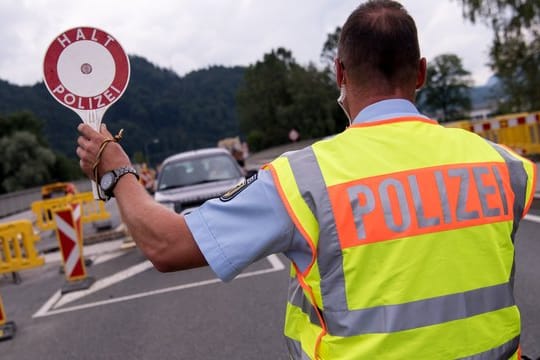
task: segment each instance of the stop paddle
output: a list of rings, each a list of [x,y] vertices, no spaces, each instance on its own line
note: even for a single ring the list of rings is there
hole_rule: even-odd
[[[92,27],[77,27],[65,31],[56,37],[51,43],[46,51],[43,64],[44,80],[46,87],[55,100],[76,112],[84,123],[99,131],[102,119],[107,109],[123,95],[129,81],[130,73],[130,66],[129,59],[119,42],[112,36],[105,31]],[[96,183],[92,180],[92,187],[95,199],[101,199],[100,190]]]

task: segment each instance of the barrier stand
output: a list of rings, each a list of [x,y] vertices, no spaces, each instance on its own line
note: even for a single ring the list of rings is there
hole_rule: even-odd
[[[14,322],[12,321],[7,321],[5,314],[3,305],[1,297],[0,298],[0,341],[10,339],[14,337],[15,335],[16,330],[16,326]]]
[[[39,256],[34,244],[41,239],[34,232],[32,224],[29,220],[17,220],[8,223],[0,224],[0,274],[5,273],[12,273],[14,283],[21,283],[21,278],[18,272],[24,270],[42,266],[45,262],[44,256]]]
[[[64,268],[64,272],[67,282],[61,289],[61,293],[64,294],[69,292],[87,289],[94,283],[95,279],[87,276],[83,255],[82,238],[83,235],[81,217],[80,204],[74,204],[67,206],[55,209],[54,214],[57,238],[59,242]]]

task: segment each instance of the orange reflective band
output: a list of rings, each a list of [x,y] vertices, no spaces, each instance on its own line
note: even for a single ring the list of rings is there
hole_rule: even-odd
[[[315,359],[320,359],[319,355],[319,351],[321,343],[323,338],[328,332],[326,323],[321,313],[319,306],[316,301],[314,294],[310,286],[306,282],[302,274],[299,270],[295,263],[293,263],[297,275],[297,279],[304,292],[308,294],[311,304],[312,305],[321,325],[321,331],[317,337],[315,343],[315,347],[314,351]]]
[[[532,162],[532,179],[531,177],[532,188],[531,193],[525,205],[524,210],[522,216],[523,217],[527,214],[532,204],[534,198],[535,192],[535,184],[537,184],[537,175],[538,177],[537,171],[536,164]],[[529,161],[531,160],[526,160]]]
[[[379,120],[364,122],[352,124],[349,128],[358,128],[374,126],[386,124],[405,122],[409,121],[414,122],[422,122],[431,124],[438,125],[438,121],[422,117],[397,117],[399,118],[394,118]]]
[[[508,170],[504,163],[488,163],[458,164],[418,169],[377,176],[332,186],[328,190],[335,217],[339,240],[342,248],[352,247],[377,242],[503,221],[513,221],[513,209],[514,195],[508,180]]]

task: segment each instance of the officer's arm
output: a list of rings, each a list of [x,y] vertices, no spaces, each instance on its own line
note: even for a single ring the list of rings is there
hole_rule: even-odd
[[[120,178],[113,191],[124,223],[138,246],[159,271],[172,271],[202,266],[207,264],[205,259],[197,245],[183,217],[158,204],[153,199],[133,175],[127,174]],[[81,135],[78,139],[77,155],[79,156],[81,169],[90,179],[93,175],[93,166],[103,140],[113,136],[103,127],[100,134],[87,125],[80,123],[78,130]],[[109,142],[103,152],[98,167],[99,175],[116,168],[130,164],[129,158],[118,143]]]
[[[121,178],[115,188],[114,193],[124,222],[133,238],[138,246],[159,271],[173,271],[207,265],[206,261],[198,247],[183,217],[158,204],[138,182],[134,176],[128,175]]]

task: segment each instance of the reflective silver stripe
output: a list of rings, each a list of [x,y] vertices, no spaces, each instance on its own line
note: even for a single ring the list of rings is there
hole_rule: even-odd
[[[286,337],[286,343],[289,353],[290,359],[293,360],[311,360],[309,356],[304,352],[301,346],[301,343],[293,339]]]
[[[296,278],[291,278],[289,282],[289,291],[288,289],[289,302],[293,305],[301,309],[304,313],[308,315],[311,323],[316,325],[321,326],[318,316],[313,306],[305,295],[304,292]]]
[[[503,344],[500,346],[482,353],[478,354],[472,356],[459,359],[460,360],[508,360],[517,352],[519,344],[520,339],[519,335],[508,342]]]
[[[527,200],[526,197],[526,188],[528,180],[528,175],[521,160],[517,159],[501,146],[490,141],[486,140],[499,154],[504,160],[508,169],[511,187],[514,193],[513,214],[513,226],[511,234],[511,239],[514,244],[516,234],[519,227],[519,223],[523,215],[524,208]],[[496,170],[495,174],[498,185],[502,194],[504,194],[504,189],[502,185],[501,175]],[[515,268],[515,262],[513,262],[511,272],[510,281],[513,287]],[[507,196],[503,196],[504,199]]]
[[[374,333],[388,333],[411,329],[462,319],[476,315],[505,308],[514,305],[514,300],[510,286],[508,283],[461,293],[443,296],[397,305],[380,306],[366,309],[335,312],[324,310],[324,316],[329,334],[343,337]]]
[[[343,261],[341,248],[337,236],[337,231],[330,200],[321,170],[311,146],[287,155],[293,173],[297,184],[304,199],[319,222],[319,238],[326,240],[318,243],[317,250],[320,256],[316,256],[321,278],[321,290],[323,301],[322,308],[327,309],[342,310],[348,308],[346,301],[344,275],[342,265]]]
[[[487,141],[503,158],[507,166],[509,174],[511,186],[515,196],[513,205],[514,217],[512,236],[512,240],[514,240],[514,236],[518,228],[519,222],[521,220],[527,199],[526,198],[526,189],[528,178],[528,176],[526,172],[522,161],[514,157],[504,148],[497,144]]]

